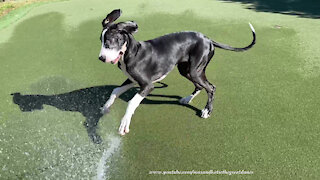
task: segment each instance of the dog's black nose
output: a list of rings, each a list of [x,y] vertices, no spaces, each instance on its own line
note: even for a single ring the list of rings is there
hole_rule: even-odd
[[[102,56],[100,56],[99,59],[100,60],[103,62],[105,62],[105,58]]]

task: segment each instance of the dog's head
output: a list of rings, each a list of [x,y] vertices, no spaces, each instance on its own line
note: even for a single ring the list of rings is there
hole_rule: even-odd
[[[137,32],[138,27],[136,23],[132,21],[116,23],[113,22],[116,20],[120,17],[121,13],[121,9],[116,9],[118,10],[114,10],[106,16],[106,18],[102,21],[102,25],[103,29],[100,38],[102,44],[101,49],[99,56],[99,59],[104,62],[109,62],[115,65],[124,54],[127,49],[128,41],[128,35]]]

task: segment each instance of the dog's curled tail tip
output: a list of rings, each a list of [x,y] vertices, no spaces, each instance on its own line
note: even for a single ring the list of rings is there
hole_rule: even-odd
[[[255,34],[255,30],[252,24],[249,22],[249,25],[253,33],[254,32]]]

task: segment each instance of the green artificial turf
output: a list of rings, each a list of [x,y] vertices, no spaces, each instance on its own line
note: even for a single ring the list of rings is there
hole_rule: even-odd
[[[73,0],[46,4],[32,8],[28,13],[9,26],[0,29],[0,84],[0,179],[99,179],[97,170],[103,154],[111,154],[102,165],[107,179],[230,179],[315,179],[320,176],[319,147],[320,129],[318,121],[319,117],[320,54],[317,50],[320,44],[320,37],[316,35],[319,28],[318,20],[247,10],[242,4],[216,1],[129,1],[125,3],[118,1],[96,1]],[[97,58],[100,48],[101,21],[107,13],[116,8],[122,8],[123,14],[119,21],[134,20],[139,24],[139,31],[135,36],[137,40],[146,40],[168,33],[187,30],[199,31],[216,41],[242,48],[251,42],[252,37],[248,22],[252,22],[257,34],[257,43],[249,52],[237,53],[218,49],[206,71],[209,81],[218,86],[214,106],[214,112],[210,118],[202,119],[197,115],[205,105],[207,98],[203,90],[188,107],[177,104],[179,97],[188,96],[193,90],[193,84],[178,74],[176,69],[163,80],[169,87],[155,89],[152,94],[166,97],[150,96],[140,105],[133,116],[129,134],[124,137],[117,135],[118,126],[127,106],[127,101],[137,91],[133,90],[116,101],[110,113],[100,119],[98,131],[104,142],[97,146],[89,138],[83,123],[87,117],[86,113],[96,113],[104,92],[110,92],[113,87],[122,83],[127,78],[114,65],[101,63]],[[24,95],[60,95],[68,97],[59,103],[43,105],[43,109],[30,112],[22,112],[14,102],[11,93],[20,93]],[[253,171],[253,175],[151,175],[148,171],[170,171],[172,170],[185,171],[189,170],[202,171],[217,170],[236,171],[240,170]],[[120,140],[120,144],[113,152],[109,149]],[[17,11],[15,15],[19,17],[21,12]]]

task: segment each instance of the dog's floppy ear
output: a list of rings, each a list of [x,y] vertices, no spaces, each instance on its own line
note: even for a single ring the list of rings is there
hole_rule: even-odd
[[[102,26],[105,27],[110,24],[112,23],[120,17],[122,12],[120,9],[115,9],[117,10],[114,10],[106,16],[106,17],[102,22]]]
[[[137,32],[138,30],[138,26],[136,22],[132,21],[126,21],[128,22],[119,23],[118,25],[118,29],[126,32],[132,34]]]

